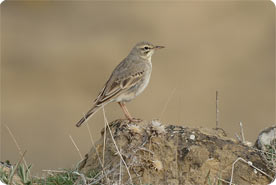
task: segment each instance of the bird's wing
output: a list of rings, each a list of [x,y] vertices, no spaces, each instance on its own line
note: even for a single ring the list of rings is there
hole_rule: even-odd
[[[119,79],[114,80],[111,75],[110,79],[107,82],[97,98],[94,103],[94,105],[84,116],[76,125],[78,127],[88,119],[101,107],[110,102],[114,98],[115,98],[121,94],[137,84],[143,77],[144,71],[140,71],[132,74],[127,77]]]
[[[142,71],[138,71],[132,74],[126,75],[125,76],[121,78],[113,79],[111,75],[111,77],[107,82],[97,98],[96,97],[95,103],[98,104],[98,105],[110,100],[111,99],[115,98],[129,89],[137,84],[143,78],[144,74],[145,71],[141,70]]]

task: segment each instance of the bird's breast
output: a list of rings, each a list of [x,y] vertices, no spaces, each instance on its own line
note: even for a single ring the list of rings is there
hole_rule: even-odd
[[[147,71],[144,76],[142,80],[136,85],[138,87],[136,87],[137,89],[135,93],[136,97],[137,96],[144,91],[147,86],[149,83],[151,74],[151,70],[149,71]]]
[[[126,102],[130,101],[143,92],[149,83],[150,78],[152,69],[152,65],[150,61],[149,63],[146,64],[145,69],[144,67],[145,72],[141,80],[136,84],[124,93],[123,93],[117,97],[115,101],[118,102]]]

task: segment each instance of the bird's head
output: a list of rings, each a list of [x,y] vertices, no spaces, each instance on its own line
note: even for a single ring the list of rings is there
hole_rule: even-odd
[[[145,42],[140,42],[135,45],[131,52],[131,54],[137,55],[142,58],[145,59],[151,59],[151,57],[155,51],[156,50],[164,48],[164,46],[158,46],[154,45],[149,42],[147,42],[143,41]]]

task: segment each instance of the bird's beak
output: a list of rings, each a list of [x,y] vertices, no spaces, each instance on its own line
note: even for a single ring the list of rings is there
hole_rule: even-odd
[[[164,46],[155,46],[154,49],[159,49],[166,48]]]

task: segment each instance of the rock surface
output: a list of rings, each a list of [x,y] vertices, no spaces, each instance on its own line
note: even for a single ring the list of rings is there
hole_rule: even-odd
[[[84,160],[80,163],[79,168],[85,174],[100,172],[95,178],[95,182],[106,184],[116,184],[114,183],[129,184],[176,185],[229,184],[232,178],[232,183],[242,185],[261,184],[265,185],[271,183],[273,175],[255,149],[242,144],[232,139],[227,138],[223,130],[219,130],[202,128],[188,128],[180,126],[168,125],[164,125],[157,121],[144,121],[132,123],[126,120],[115,120],[106,128],[106,132],[102,131],[102,137],[95,145],[86,156]],[[234,164],[234,170],[232,175],[232,166],[237,159],[241,159]],[[252,164],[263,172],[253,169]],[[113,140],[110,134],[112,132]]]

